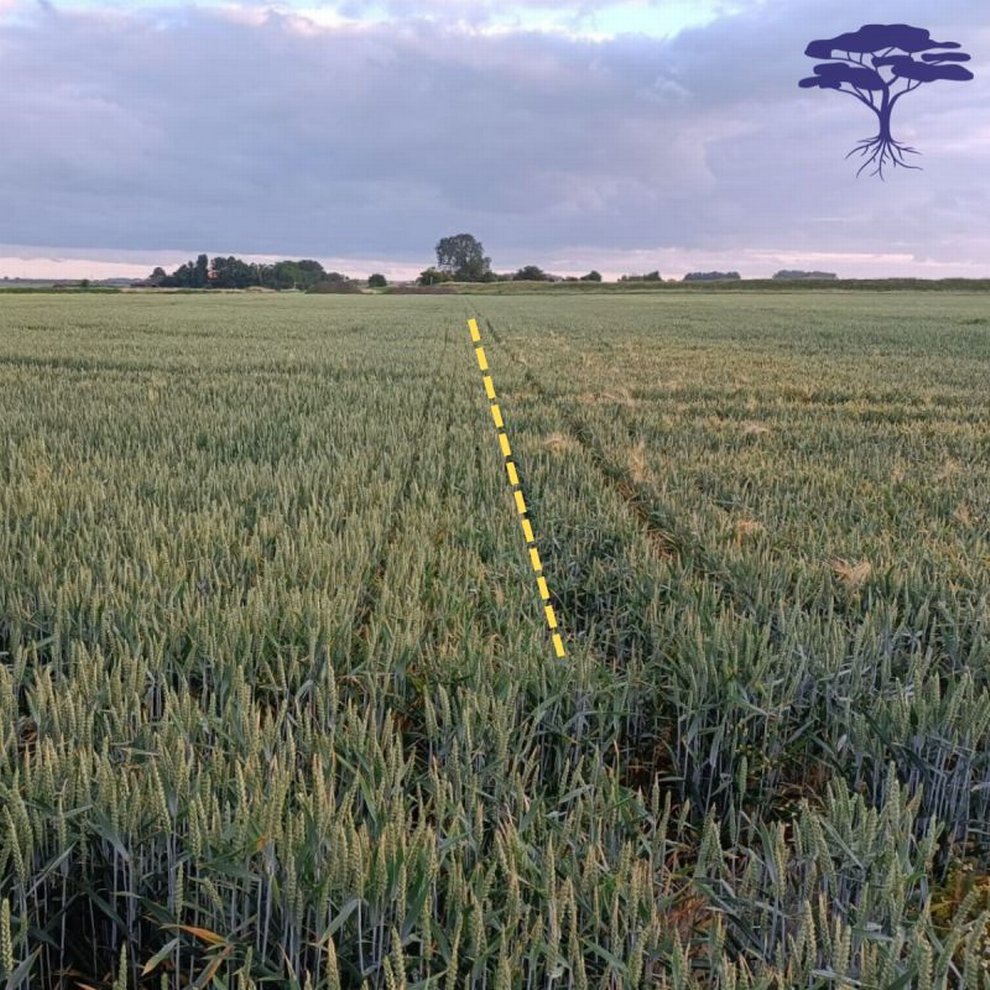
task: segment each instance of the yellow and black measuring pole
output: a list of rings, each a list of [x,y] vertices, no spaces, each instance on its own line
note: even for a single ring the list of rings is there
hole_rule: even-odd
[[[549,602],[550,594],[543,570],[531,523],[527,515],[527,509],[517,470],[512,457],[511,448],[489,368],[476,319],[472,318],[467,321],[479,368],[483,375],[484,390],[489,402],[501,452],[504,458],[505,468],[528,549],[530,562],[537,579],[537,585],[544,610],[544,614],[551,632],[554,650],[557,658],[566,656],[554,608]]]

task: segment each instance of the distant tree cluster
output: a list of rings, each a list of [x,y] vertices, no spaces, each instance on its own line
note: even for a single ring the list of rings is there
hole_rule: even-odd
[[[486,283],[512,281],[560,281],[559,277],[545,272],[536,265],[525,265],[513,273],[498,274],[492,271],[490,258],[485,255],[483,246],[477,238],[466,232],[441,238],[435,248],[437,263],[421,272],[416,282],[422,286],[433,286],[448,282],[481,282]],[[598,273],[592,272],[589,276],[596,276],[600,280]]]
[[[837,278],[837,274],[828,272],[818,271],[786,270],[779,270],[771,277],[775,280],[799,280],[804,279],[833,280]]]
[[[550,276],[537,266],[533,265],[527,265],[517,270],[510,278],[514,281],[549,281],[553,279]]]
[[[637,282],[641,281],[650,282],[657,282],[662,281],[661,274],[657,270],[641,275],[621,275],[619,281],[622,282]]]
[[[684,282],[693,281],[739,280],[741,277],[739,273],[735,271],[725,272],[711,271],[709,272],[694,272],[686,274],[683,278]]]
[[[269,264],[249,263],[233,256],[208,258],[206,254],[200,254],[196,260],[187,262],[168,275],[162,267],[156,267],[147,281],[149,285],[167,288],[196,288],[239,289],[258,287],[280,290],[295,289],[309,292],[319,286],[349,283],[347,276],[337,272],[327,272],[320,263],[314,260],[284,260]]]
[[[361,289],[358,282],[341,276],[338,278],[328,278],[314,283],[304,290],[308,293],[315,294],[338,293],[359,293]],[[340,273],[329,273],[337,276]]]
[[[431,286],[447,282],[453,281],[453,277],[450,273],[431,266],[420,273],[417,279],[418,284],[424,286]]]

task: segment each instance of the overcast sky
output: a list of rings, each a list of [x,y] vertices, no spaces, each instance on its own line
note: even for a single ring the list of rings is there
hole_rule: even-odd
[[[149,0],[0,0],[0,275],[142,275],[157,263],[170,268],[196,253],[315,258],[350,274],[413,275],[432,262],[438,237],[467,230],[480,238],[498,271],[532,263],[564,275],[596,268],[608,275],[657,269],[667,278],[695,269],[732,268],[755,278],[784,267],[823,268],[843,275],[990,276],[990,66],[990,9],[986,0],[883,0],[705,0],[511,3],[506,0],[404,0],[280,3]],[[815,63],[803,54],[808,41],[856,29],[865,22],[904,22],[930,29],[935,39],[961,41],[976,79],[928,84],[898,102],[893,136],[920,149],[923,171],[897,170],[884,182],[861,175],[845,152],[877,129],[869,110],[835,92],[797,88]]]

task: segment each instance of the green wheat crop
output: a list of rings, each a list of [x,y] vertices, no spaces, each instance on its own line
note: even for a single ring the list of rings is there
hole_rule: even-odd
[[[0,988],[48,987],[554,990],[869,988],[990,989],[990,339],[983,293],[832,292],[519,293],[504,297],[6,296],[0,307]],[[464,323],[477,315],[569,655],[555,660]]]

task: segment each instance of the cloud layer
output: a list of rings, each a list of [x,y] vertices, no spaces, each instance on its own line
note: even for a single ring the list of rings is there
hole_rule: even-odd
[[[866,273],[872,263],[939,273],[990,274],[990,200],[983,177],[990,166],[989,72],[980,68],[990,35],[978,0],[948,0],[933,17],[929,3],[899,3],[897,17],[962,43],[973,55],[974,82],[932,84],[900,101],[893,122],[903,140],[920,148],[925,171],[894,174],[887,183],[859,178],[844,153],[876,126],[864,108],[833,93],[797,89],[813,63],[802,54],[807,41],[859,27],[861,5],[842,1],[830,4],[759,2],[667,39],[630,34],[595,40],[560,31],[482,30],[484,24],[414,16],[448,6],[425,3],[388,22],[353,23],[255,6],[143,8],[131,13],[11,4],[0,16],[0,211],[4,243],[70,251],[213,252],[374,259],[427,264],[438,236],[467,229],[481,238],[498,267],[559,262],[626,270],[626,261],[665,272],[721,257],[744,274],[760,274],[805,258],[835,257],[842,274]]]

